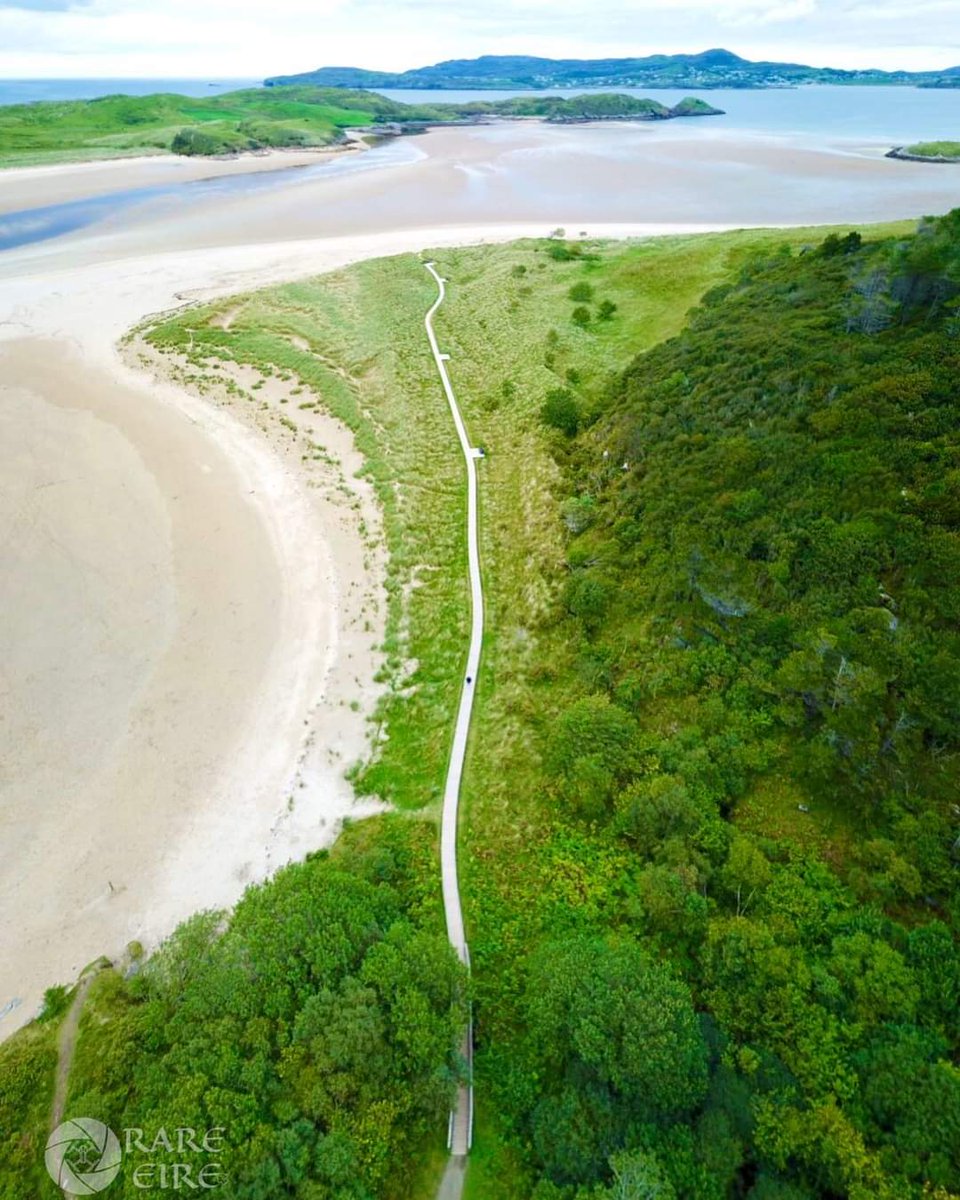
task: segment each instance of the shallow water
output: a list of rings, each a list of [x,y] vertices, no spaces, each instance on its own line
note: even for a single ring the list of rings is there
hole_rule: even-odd
[[[702,91],[619,88],[576,89],[563,95],[583,94],[587,92],[614,91],[637,96],[650,96],[669,107],[692,94],[725,111],[723,117],[710,118],[710,122],[724,129],[745,132],[806,135],[824,139],[847,138],[886,141],[891,145],[921,140],[960,139],[960,89],[947,90],[900,87],[809,86],[800,88],[759,90],[723,89]],[[555,95],[556,89],[541,92],[384,90],[382,94],[407,103],[446,103],[503,98],[520,95]]]
[[[144,187],[9,213],[0,218],[0,261],[16,261],[9,252],[41,243],[70,246],[76,261],[88,261],[105,253],[146,252],[468,224],[531,222],[588,229],[597,224],[793,225],[885,221],[945,212],[960,205],[960,166],[899,162],[883,157],[891,141],[738,129],[707,117],[700,120],[563,126],[530,121],[434,130],[422,136],[390,141],[372,150],[298,168]]]
[[[425,156],[410,140],[403,139],[388,143],[367,154],[352,154],[306,166],[125,189],[65,203],[44,206],[0,215],[0,251],[47,240],[80,230],[133,209],[143,207],[157,215],[178,207],[233,197],[256,196],[309,183],[319,179],[347,177],[390,166],[416,162]],[[0,173],[0,195],[4,183]]]

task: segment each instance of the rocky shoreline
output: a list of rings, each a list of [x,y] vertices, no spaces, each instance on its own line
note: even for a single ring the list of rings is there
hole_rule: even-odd
[[[895,147],[886,153],[885,157],[904,161],[930,163],[947,163],[960,164],[960,157],[952,157],[944,155],[937,155],[933,156],[910,153],[908,147]]]

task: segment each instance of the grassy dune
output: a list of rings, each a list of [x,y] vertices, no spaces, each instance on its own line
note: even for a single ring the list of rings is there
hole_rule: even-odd
[[[905,148],[905,153],[922,157],[950,159],[960,159],[960,142],[952,141],[935,141],[931,142],[923,142],[912,145]]]
[[[179,134],[182,153],[225,154],[265,147],[323,146],[334,142],[346,127],[370,123],[376,116],[373,106],[359,102],[354,93],[333,93],[311,88],[288,88],[275,90],[250,89],[207,98],[196,98],[173,94],[158,94],[142,97],[110,96],[88,101],[48,102],[0,107],[0,165],[26,165],[37,162],[169,153]]]
[[[194,156],[229,155],[272,148],[305,148],[326,146],[343,139],[344,129],[389,123],[430,124],[498,117],[535,117],[551,121],[607,119],[648,120],[698,116],[714,111],[701,101],[689,97],[672,111],[652,100],[614,94],[573,97],[517,98],[494,102],[435,105],[398,103],[372,92],[301,85],[236,91],[202,99],[166,93],[135,97],[116,95],[96,99],[0,106],[0,166],[171,153]]]

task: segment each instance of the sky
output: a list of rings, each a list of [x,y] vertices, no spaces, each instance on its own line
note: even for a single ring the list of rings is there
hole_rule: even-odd
[[[722,46],[746,57],[845,67],[933,69],[960,64],[960,0],[601,0],[347,0],[0,0],[0,78],[108,77],[257,78],[333,64],[399,70],[452,58],[505,53],[582,58],[689,52]]]

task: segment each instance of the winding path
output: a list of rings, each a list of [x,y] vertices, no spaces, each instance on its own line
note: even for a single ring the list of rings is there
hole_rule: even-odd
[[[449,356],[441,353],[433,327],[433,317],[445,299],[445,282],[431,262],[425,266],[438,284],[438,297],[425,317],[425,328],[457,432],[466,465],[468,489],[467,519],[469,572],[472,616],[471,633],[466,665],[444,793],[441,826],[441,863],[443,900],[449,941],[460,959],[469,968],[470,962],[464,927],[457,868],[457,832],[460,789],[481,653],[484,621],[483,595],[479,556],[476,459],[483,457],[482,451],[471,446],[446,368]],[[441,1187],[441,1198],[458,1196],[462,1187],[464,1159],[471,1147],[473,1124],[472,1052],[472,1021],[465,1036],[463,1052],[469,1071],[469,1081],[459,1088],[455,1107],[450,1116],[448,1139],[451,1161]]]

